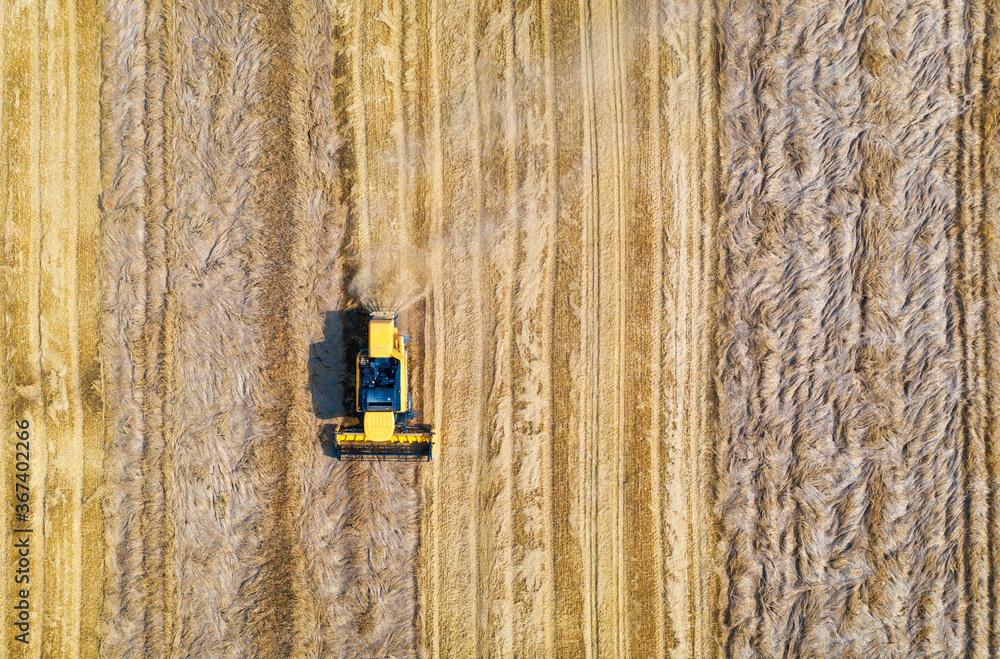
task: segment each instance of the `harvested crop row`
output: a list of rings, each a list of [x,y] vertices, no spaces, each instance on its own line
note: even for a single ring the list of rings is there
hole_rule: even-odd
[[[102,653],[107,657],[175,653],[203,656],[284,656],[300,652],[327,655],[347,649],[358,656],[413,651],[412,568],[397,557],[413,556],[417,533],[384,512],[395,504],[415,522],[416,501],[377,496],[390,472],[380,466],[340,465],[324,454],[322,425],[336,414],[348,376],[342,346],[349,323],[340,305],[347,282],[342,251],[349,230],[341,172],[347,104],[342,8],[310,3],[113,3],[106,6],[104,157],[107,196],[104,249],[111,276],[106,283],[105,361],[115,376],[108,478],[116,486],[107,504],[108,575]]]
[[[725,200],[720,225],[721,268],[719,492],[727,598],[720,606],[721,639],[726,656],[790,653],[823,656],[985,656],[995,650],[995,614],[987,612],[996,553],[985,537],[996,516],[987,484],[993,480],[991,403],[997,389],[990,365],[995,322],[995,287],[984,284],[997,265],[990,190],[992,140],[984,95],[996,85],[982,64],[997,42],[984,24],[997,8],[939,2],[884,2],[822,6],[726,2],[722,12],[722,160]]]

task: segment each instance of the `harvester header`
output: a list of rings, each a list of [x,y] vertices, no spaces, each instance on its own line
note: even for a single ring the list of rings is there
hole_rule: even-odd
[[[403,460],[426,461],[432,459],[434,431],[431,426],[410,424],[412,416],[407,375],[408,337],[398,334],[397,317],[394,312],[373,312],[369,324],[368,348],[358,353],[356,365],[356,408],[361,420],[361,427],[338,427],[335,436],[337,458],[343,460]]]

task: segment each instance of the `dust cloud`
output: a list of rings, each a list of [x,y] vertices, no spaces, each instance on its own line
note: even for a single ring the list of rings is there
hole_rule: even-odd
[[[431,274],[437,256],[444,255],[450,260],[449,270],[454,276],[475,277],[478,271],[473,262],[474,253],[489,254],[495,251],[516,231],[524,239],[531,236],[544,236],[551,226],[553,218],[533,207],[527,212],[500,220],[484,218],[479,231],[454,229],[441,236],[433,237],[422,247],[396,239],[382,240],[355,256],[356,271],[347,291],[369,312],[382,311],[402,312],[421,300],[430,292],[432,281]]]
[[[377,244],[358,259],[358,269],[349,286],[349,293],[357,298],[369,312],[382,311],[401,312],[423,298],[427,294],[429,283],[428,273],[429,251],[415,246],[391,241]]]

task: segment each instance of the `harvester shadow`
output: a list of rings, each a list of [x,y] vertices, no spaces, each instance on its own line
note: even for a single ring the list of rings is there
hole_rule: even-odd
[[[325,312],[323,341],[311,344],[309,356],[309,387],[311,392],[313,412],[319,420],[341,422],[350,417],[355,417],[355,399],[354,384],[356,355],[364,346],[369,315],[363,307]],[[335,422],[321,425],[320,438],[324,454],[334,457],[334,442]]]

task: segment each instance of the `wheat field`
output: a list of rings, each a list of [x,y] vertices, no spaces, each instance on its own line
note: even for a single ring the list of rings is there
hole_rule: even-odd
[[[996,604],[998,319],[998,11],[994,0],[725,1],[669,0],[383,0],[27,0],[2,4],[0,157],[3,464],[0,646],[15,657],[844,657],[995,656],[1000,642]],[[366,308],[393,309],[410,341],[413,408],[439,432],[432,463],[340,463],[332,456],[331,429],[351,415],[354,354],[365,340]],[[16,626],[28,605],[29,638]]]

